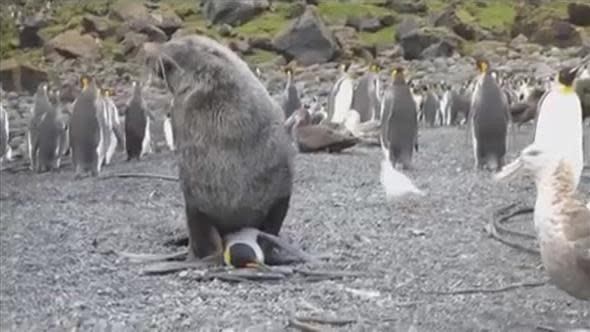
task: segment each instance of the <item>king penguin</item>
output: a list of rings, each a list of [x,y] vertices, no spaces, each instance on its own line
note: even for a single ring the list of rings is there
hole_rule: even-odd
[[[434,127],[436,123],[439,109],[439,102],[437,97],[432,89],[425,85],[424,90],[425,95],[422,107],[422,111],[426,125],[429,127]]]
[[[99,93],[95,81],[86,76],[82,76],[81,80],[82,84],[82,90],[78,98],[74,101],[73,112],[71,119],[70,130],[70,141],[72,156],[72,161],[75,168],[75,174],[76,178],[82,177],[82,172],[90,172],[92,176],[98,176],[101,169],[100,154],[103,139],[99,119],[99,112],[102,106],[98,95]]]
[[[474,90],[472,98],[470,115],[473,146],[475,158],[476,168],[481,169],[494,163],[495,169],[499,170],[503,167],[506,150],[507,140],[507,128],[510,118],[510,114],[508,104],[505,95],[490,72],[489,63],[486,59],[477,59],[476,64],[480,74],[474,86]]]
[[[11,160],[11,148],[9,144],[9,119],[8,114],[5,110],[1,103],[0,106],[0,164],[4,159]]]
[[[563,158],[568,162],[571,167],[574,178],[574,188],[578,187],[583,167],[582,126],[582,109],[580,99],[574,89],[573,86],[576,75],[576,68],[567,67],[559,71],[556,83],[545,95],[539,102],[537,122],[534,141],[535,145],[549,152],[554,153]]]
[[[101,130],[102,143],[101,144],[99,159],[102,166],[108,165],[115,151],[116,145],[116,138],[114,134],[112,117],[105,98],[107,93],[106,89],[98,89],[99,96],[98,117]]]
[[[287,81],[282,97],[282,107],[286,118],[290,117],[294,111],[298,110],[302,106],[298,90],[296,86],[293,81],[293,69],[288,67],[284,70],[287,76]]]
[[[60,105],[56,101],[56,107],[50,107],[44,115],[43,115],[39,124],[38,141],[37,148],[34,153],[36,154],[35,159],[37,162],[37,172],[42,172],[56,170],[60,168],[63,145],[66,143],[63,141],[66,130],[66,126],[61,111]]]
[[[361,122],[365,122],[371,120],[375,120],[379,119],[380,104],[379,97],[379,78],[378,76],[380,68],[377,63],[371,65],[368,71],[360,79],[355,89],[352,104],[352,109],[356,110],[359,113]]]
[[[133,94],[127,106],[125,113],[125,128],[126,146],[128,161],[134,158],[138,160],[142,156],[150,151],[150,122],[144,102],[142,94],[142,87],[138,82],[134,81],[133,84]]]
[[[168,146],[171,151],[175,151],[174,138],[172,124],[172,111],[169,111],[166,115],[166,117],[163,123],[163,129],[167,146]]]
[[[38,161],[39,137],[40,125],[46,115],[53,107],[49,99],[48,90],[48,85],[45,83],[41,83],[38,87],[34,99],[34,105],[32,109],[32,115],[29,123],[27,135],[28,151],[31,171],[37,171],[38,167]]]
[[[108,146],[106,148],[105,165],[109,164],[118,146],[124,146],[125,142],[124,137],[124,130],[121,119],[119,111],[117,107],[112,98],[113,90],[108,88],[104,90],[103,101],[105,105],[107,120],[110,125],[107,132],[110,137]]]
[[[347,114],[351,107],[354,93],[354,84],[352,79],[348,73],[349,65],[347,62],[340,65],[340,73],[341,75],[334,85],[330,93],[328,101],[328,114],[330,122],[341,123],[347,118]]]
[[[418,124],[417,115],[417,107],[409,87],[405,81],[403,68],[397,68],[393,70],[393,82],[391,100],[389,103],[391,108],[385,111],[383,120],[385,132],[381,134],[386,138],[381,140],[386,144],[383,148],[387,151],[386,155],[394,168],[400,163],[405,170],[410,168],[414,149],[417,145]]]

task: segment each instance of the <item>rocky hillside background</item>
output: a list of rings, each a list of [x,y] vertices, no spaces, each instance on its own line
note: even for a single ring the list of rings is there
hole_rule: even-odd
[[[42,1],[2,1],[8,4],[2,12],[0,53],[2,60],[2,80],[5,89],[17,88],[8,79],[15,66],[27,64],[43,72],[31,75],[34,81],[43,77],[46,71],[50,80],[58,80],[69,70],[81,71],[106,70],[120,78],[139,69],[133,63],[142,44],[147,41],[163,42],[176,36],[195,33],[206,34],[227,44],[252,64],[283,64],[292,60],[303,66],[339,60],[384,55],[393,60],[399,55],[408,60],[451,56],[456,52],[464,56],[488,51],[503,52],[513,51],[540,52],[553,46],[561,48],[580,47],[587,51],[590,37],[590,5],[587,1],[499,0],[309,0],[305,1],[251,0],[153,0],[149,1],[131,0],[56,1],[49,3]],[[33,90],[36,83],[23,82],[22,90]]]

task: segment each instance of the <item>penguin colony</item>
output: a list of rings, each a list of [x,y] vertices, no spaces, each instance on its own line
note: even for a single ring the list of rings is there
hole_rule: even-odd
[[[472,80],[458,84],[412,80],[406,68],[393,67],[389,80],[382,85],[379,63],[371,63],[356,83],[348,64],[341,64],[339,76],[327,98],[327,110],[316,95],[311,106],[304,105],[295,80],[295,67],[285,67],[286,86],[279,100],[274,100],[259,80],[263,76],[258,68],[255,75],[240,58],[227,48],[206,37],[186,36],[147,49],[147,68],[165,83],[173,97],[163,125],[167,146],[179,156],[180,181],[185,203],[189,240],[187,261],[196,260],[220,254],[226,264],[239,267],[286,261],[268,246],[259,242],[259,232],[278,236],[290,203],[293,178],[293,159],[296,152],[338,152],[363,142],[380,145],[384,156],[380,179],[389,198],[409,194],[425,194],[396,168],[411,169],[414,153],[419,151],[419,127],[465,125],[470,134],[476,168],[500,171],[498,178],[506,178],[523,169],[535,175],[538,191],[535,221],[539,232],[543,262],[555,284],[573,296],[586,300],[590,299],[590,214],[588,207],[573,198],[583,166],[582,137],[582,119],[590,116],[588,97],[589,75],[583,67],[561,69],[554,81],[547,78],[507,77],[493,69],[486,59],[476,59],[477,76]],[[70,152],[76,178],[86,171],[97,177],[103,166],[110,165],[117,146],[124,147],[128,160],[138,159],[151,152],[151,115],[144,103],[144,85],[133,81],[131,100],[120,111],[111,98],[113,93],[85,75],[81,79],[82,90],[74,102],[68,121],[58,92],[50,92],[48,84],[41,84],[36,93],[27,138],[31,169],[38,172],[60,169],[63,156]],[[509,127],[532,121],[537,121],[534,143],[515,161],[504,167]],[[9,120],[5,109],[0,107],[0,157],[10,160],[10,148],[8,144]],[[560,249],[568,260],[568,266],[559,265],[554,253]],[[566,204],[569,209],[551,212],[545,205]],[[552,229],[552,217],[565,225],[561,230]],[[551,112],[563,107],[570,113],[565,116]],[[556,131],[568,133],[557,138],[551,133]],[[572,278],[564,277],[564,271],[571,271]],[[570,241],[576,249],[565,250]],[[239,112],[247,108],[251,113]]]

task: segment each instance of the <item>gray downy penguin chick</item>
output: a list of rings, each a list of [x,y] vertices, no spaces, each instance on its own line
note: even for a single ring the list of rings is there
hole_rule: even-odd
[[[133,84],[133,93],[125,112],[125,137],[127,156],[128,156],[127,160],[135,159],[139,160],[143,155],[149,152],[150,140],[150,120],[145,105],[142,94],[142,87],[138,82],[134,81]]]
[[[83,89],[74,103],[69,132],[72,157],[72,161],[75,169],[75,178],[81,177],[83,172],[90,172],[92,176],[98,176],[101,169],[100,155],[102,140],[102,134],[98,116],[99,111],[102,106],[98,97],[98,90],[93,80],[86,76],[82,76],[81,80]]]
[[[51,107],[41,118],[38,135],[38,148],[35,153],[36,153],[37,166],[36,171],[40,173],[59,169],[61,163],[62,149],[65,143],[63,142],[66,130],[66,126],[60,109],[57,104],[55,107]]]
[[[354,90],[352,105],[352,109],[356,110],[359,114],[361,123],[375,119],[379,119],[380,104],[379,95],[379,79],[378,75],[379,71],[379,66],[373,63],[370,67],[368,72],[360,78],[358,84]]]
[[[424,90],[425,95],[422,107],[423,111],[424,118],[425,124],[429,127],[435,127],[437,118],[437,114],[439,107],[439,102],[434,92],[425,85]]]
[[[471,121],[472,136],[476,168],[481,169],[487,166],[493,169],[500,170],[504,165],[507,142],[507,129],[510,117],[509,107],[504,94],[489,71],[489,63],[484,59],[477,59],[477,66],[480,72],[480,76],[476,82],[472,99],[470,117]]]
[[[417,108],[415,101],[409,88],[405,81],[403,70],[402,68],[396,68],[393,72],[394,81],[393,79],[391,109],[386,111],[387,117],[382,120],[387,122],[385,135],[387,144],[385,147],[389,159],[395,168],[400,163],[404,169],[409,169],[411,165],[414,148],[417,148],[418,130]]]
[[[9,120],[8,113],[0,103],[0,163],[4,161],[4,159],[10,160],[12,152],[11,153],[11,148],[9,144]]]
[[[31,170],[36,171],[38,168],[38,160],[39,138],[38,140],[39,135],[40,125],[44,117],[53,107],[49,99],[48,88],[47,83],[41,83],[38,87],[34,99],[34,105],[32,109],[32,115],[28,125],[27,138],[28,152]]]
[[[221,238],[225,235],[246,227],[253,227],[274,235],[278,235],[289,206],[293,180],[293,160],[296,152],[283,125],[284,116],[278,103],[271,98],[266,89],[244,61],[228,48],[209,38],[197,35],[177,38],[160,45],[148,43],[144,46],[147,56],[148,67],[159,77],[163,79],[174,97],[173,127],[179,164],[179,176],[184,197],[189,235],[189,259],[206,257],[222,251]],[[264,253],[268,257],[268,248],[263,247]]]
[[[287,83],[281,99],[282,99],[282,107],[286,118],[290,117],[293,112],[300,108],[302,105],[297,87],[293,82],[293,70],[290,68],[286,68],[285,72],[287,76]]]

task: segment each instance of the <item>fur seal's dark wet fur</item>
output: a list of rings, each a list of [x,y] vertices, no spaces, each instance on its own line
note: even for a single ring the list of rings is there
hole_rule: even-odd
[[[242,60],[229,49],[208,38],[200,36],[187,36],[174,39],[161,45],[149,44],[145,46],[148,66],[156,75],[163,79],[174,96],[173,127],[179,161],[179,175],[184,196],[189,235],[189,259],[200,258],[216,254],[222,250],[222,236],[248,226],[278,236],[289,206],[293,177],[293,159],[296,152],[283,126],[284,116],[279,105],[270,96],[265,88]]]

